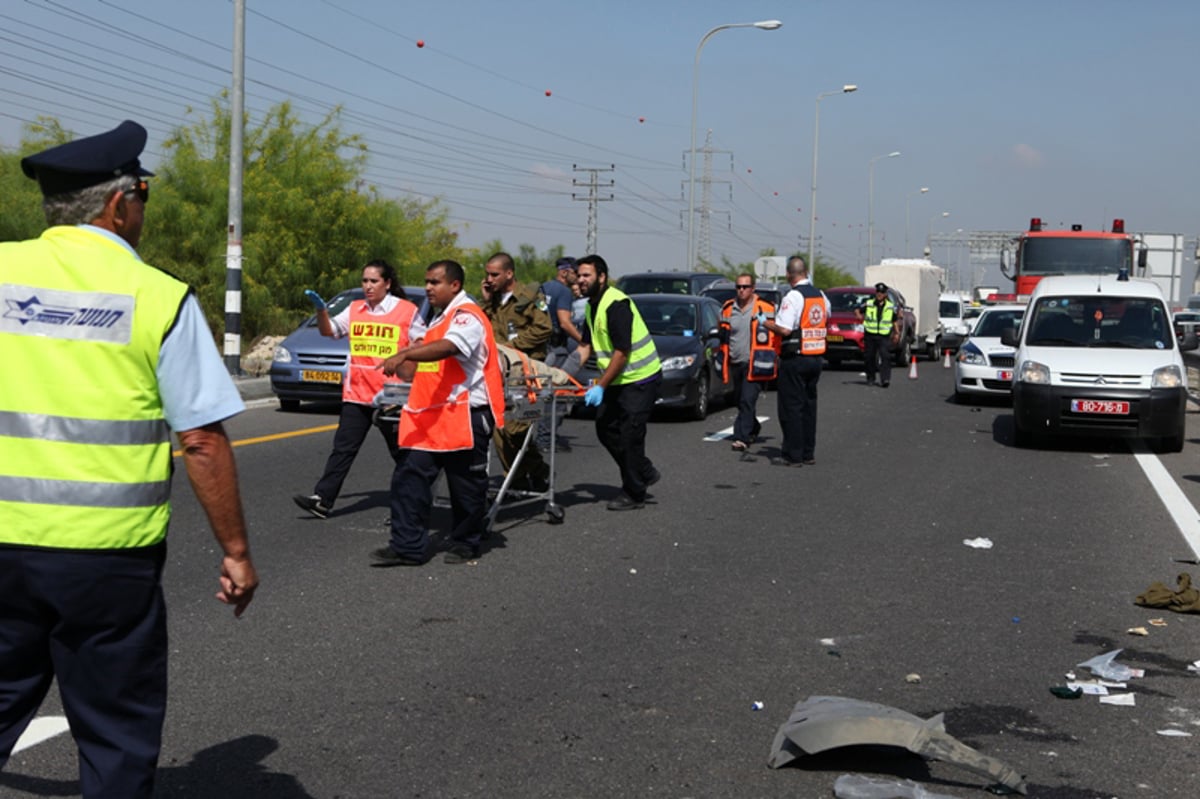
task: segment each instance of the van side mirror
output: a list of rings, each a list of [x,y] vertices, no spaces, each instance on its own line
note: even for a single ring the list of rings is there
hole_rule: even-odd
[[[1139,276],[1144,276],[1147,265],[1148,255],[1148,248],[1144,246],[1138,248],[1137,265],[1139,272]]]
[[[1003,345],[1015,347],[1019,345],[1019,329],[1015,326],[1009,326],[1001,330],[1000,340]]]

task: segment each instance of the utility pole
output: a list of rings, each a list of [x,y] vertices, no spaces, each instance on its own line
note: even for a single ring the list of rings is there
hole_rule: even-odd
[[[611,201],[615,198],[611,192],[606,198],[599,195],[599,188],[603,185],[611,188],[615,185],[615,181],[610,179],[607,184],[601,184],[598,178],[600,172],[615,172],[615,165],[610,164],[608,168],[579,167],[573,163],[573,171],[590,173],[590,180],[583,184],[577,179],[573,179],[572,185],[576,187],[586,186],[589,194],[585,197],[578,196],[573,192],[571,196],[573,200],[588,201],[588,209],[585,254],[589,255],[597,253],[597,218],[598,202]]]
[[[240,376],[242,277],[242,200],[243,166],[245,13],[245,0],[235,0],[230,123],[230,153],[228,203],[227,254],[224,350],[224,362],[229,375]]]

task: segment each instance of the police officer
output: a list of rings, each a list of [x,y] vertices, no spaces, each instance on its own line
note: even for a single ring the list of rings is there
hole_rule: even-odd
[[[898,333],[901,320],[895,304],[889,296],[887,285],[881,282],[876,284],[874,297],[865,303],[865,307],[855,308],[856,317],[864,324],[865,371],[867,385],[873,385],[877,371],[879,376],[879,385],[886,388],[890,385],[891,363],[891,344]]]
[[[139,158],[148,137],[144,127],[127,120],[113,130],[63,144],[22,159],[22,172],[38,181],[49,226],[37,240],[0,244],[0,297],[9,311],[0,317],[0,343],[11,378],[0,381],[0,667],[0,766],[5,763],[55,677],[78,749],[83,797],[151,797],[166,705],[168,641],[161,575],[165,559],[172,463],[171,429],[177,432],[184,466],[222,552],[217,598],[243,614],[259,582],[250,555],[232,451],[221,422],[245,408],[217,353],[198,302],[189,286],[141,261],[136,252],[150,190]]]
[[[445,469],[452,507],[451,545],[444,557],[446,563],[463,564],[479,556],[487,505],[487,446],[493,430],[504,426],[504,387],[489,321],[477,304],[462,290],[464,275],[462,265],[448,259],[431,264],[426,271],[426,294],[434,313],[422,344],[402,349],[382,363],[383,373],[413,380],[409,398],[402,409],[398,444],[409,451],[394,471],[391,489],[391,535],[389,545],[372,551],[371,558],[375,566],[419,566],[427,561],[428,527],[434,480]]]
[[[720,318],[722,370],[723,383],[733,383],[733,394],[738,403],[731,447],[733,451],[744,452],[757,436],[761,426],[756,416],[756,404],[763,385],[777,377],[776,347],[779,339],[766,325],[757,322],[760,315],[767,320],[775,318],[775,308],[754,292],[754,276],[743,272],[735,278],[736,296],[723,304]]]
[[[552,330],[545,297],[538,285],[524,286],[516,281],[514,260],[506,252],[496,252],[485,263],[485,276],[481,284],[482,307],[490,322],[496,343],[516,349],[533,359],[544,361]],[[539,492],[547,490],[550,470],[534,440],[526,450],[513,480],[517,487]],[[495,438],[497,453],[504,471],[508,474],[532,423],[514,421],[496,431]]]
[[[782,337],[777,395],[778,409],[783,435],[780,457],[773,460],[776,465],[789,466],[814,465],[817,412],[817,385],[820,378],[825,347],[826,328],[830,311],[828,298],[811,284],[807,265],[802,257],[794,256],[788,260],[786,272],[791,289],[785,296],[774,322],[759,314],[759,322]]]
[[[606,505],[609,510],[618,511],[644,508],[647,487],[657,483],[661,476],[645,453],[647,423],[653,408],[662,374],[661,364],[652,338],[636,306],[630,298],[608,282],[608,266],[599,255],[589,255],[577,261],[578,285],[589,301],[582,343],[578,351],[583,362],[595,350],[601,377],[585,393],[585,405],[598,406],[595,425],[598,438],[621,470],[621,493]]]

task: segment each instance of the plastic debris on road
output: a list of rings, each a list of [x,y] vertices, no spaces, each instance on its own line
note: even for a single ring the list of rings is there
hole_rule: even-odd
[[[1072,688],[1068,686],[1053,686],[1048,690],[1055,696],[1062,699],[1079,699],[1083,694],[1082,688]]]
[[[751,705],[751,711],[759,711],[763,710],[765,706],[762,701],[754,701]]]
[[[1118,649],[1092,658],[1086,661],[1077,664],[1078,667],[1089,669],[1096,676],[1105,679],[1119,681],[1124,681],[1144,676],[1144,670],[1131,668],[1122,664],[1116,663],[1115,658],[1124,650]]]
[[[837,778],[834,784],[834,796],[838,799],[956,799],[951,796],[926,790],[923,786],[910,780],[899,781],[873,778],[855,774],[843,774]]]
[[[989,539],[985,537],[979,537],[972,539],[964,539],[963,544],[969,547],[980,549],[991,549],[993,546],[993,542]]]
[[[1146,627],[1134,627],[1126,630],[1127,634],[1138,636],[1148,636],[1149,632]]]
[[[1163,729],[1156,731],[1156,734],[1167,737],[1191,737],[1192,733],[1183,730],[1175,729]]]
[[[919,684],[921,681],[921,676],[916,673],[910,673],[905,676],[906,683],[913,684]]]
[[[1099,697],[1099,702],[1102,704],[1122,706],[1135,706],[1135,694],[1131,693],[1125,693],[1123,694],[1111,694]]]

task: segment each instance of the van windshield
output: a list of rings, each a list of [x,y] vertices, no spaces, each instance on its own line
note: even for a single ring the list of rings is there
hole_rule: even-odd
[[[1175,342],[1171,320],[1162,302],[1155,298],[1084,295],[1043,297],[1029,310],[1027,346],[1065,346],[1172,350]]]

